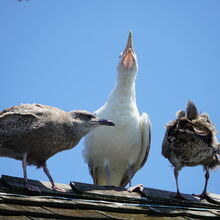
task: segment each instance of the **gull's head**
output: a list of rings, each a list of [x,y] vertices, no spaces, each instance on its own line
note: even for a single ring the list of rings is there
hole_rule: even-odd
[[[130,30],[127,43],[125,48],[123,52],[120,55],[120,60],[118,66],[118,72],[121,73],[126,73],[131,74],[133,73],[135,75],[137,73],[138,69],[137,57],[134,51],[132,44],[132,31]]]
[[[112,121],[104,119],[102,119],[98,118],[95,114],[93,114],[90,112],[83,110],[75,110],[77,111],[73,111],[69,112],[72,118],[75,125],[77,124],[78,129],[83,133],[83,135],[87,134],[90,131],[95,128],[103,125],[106,126],[115,126],[115,125]]]
[[[176,113],[177,120],[178,119],[185,117],[186,117],[186,112],[183,110],[178,110]]]

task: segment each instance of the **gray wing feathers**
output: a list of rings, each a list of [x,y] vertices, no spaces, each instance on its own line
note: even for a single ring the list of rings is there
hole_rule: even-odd
[[[149,118],[147,114],[145,113],[144,112],[141,116],[140,124],[141,128],[142,144],[138,159],[137,159],[136,163],[131,166],[130,168],[131,169],[127,171],[122,179],[121,184],[122,187],[126,186],[130,180],[140,168],[142,168],[147,160],[149,154],[151,141],[151,123]]]
[[[145,113],[143,113],[141,117],[141,122],[142,140],[142,149],[140,153],[139,160],[142,161],[140,166],[139,169],[142,168],[147,160],[149,154],[151,141],[151,123],[149,118],[147,114]]]

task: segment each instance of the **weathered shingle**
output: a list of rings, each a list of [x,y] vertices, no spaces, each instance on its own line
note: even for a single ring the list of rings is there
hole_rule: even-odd
[[[0,219],[16,219],[20,220],[61,219],[133,219],[137,220],[142,219],[213,219],[220,219],[220,196],[216,194],[209,194],[211,199],[208,201],[204,200],[200,201],[191,195],[187,194],[183,195],[189,200],[179,200],[174,198],[175,193],[156,189],[147,188],[141,193],[130,193],[121,188],[111,188],[103,186],[95,186],[95,185],[73,182],[70,185],[66,184],[57,184],[57,186],[65,189],[66,193],[50,190],[50,183],[30,180],[31,184],[37,185],[41,189],[41,193],[28,191],[24,186],[23,179],[6,176],[2,176],[0,183]]]

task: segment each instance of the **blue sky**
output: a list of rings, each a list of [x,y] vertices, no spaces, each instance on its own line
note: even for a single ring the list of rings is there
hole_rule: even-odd
[[[164,125],[169,121],[175,118],[175,111],[185,108],[187,99],[193,100],[200,112],[208,112],[217,129],[220,129],[219,92],[220,56],[220,13],[220,0],[194,0],[177,1],[166,0],[110,1],[92,0],[68,0],[64,1],[52,0],[48,1],[38,0],[20,1],[12,0],[1,0],[0,5],[0,74],[1,78],[0,95],[0,109],[23,103],[38,103],[50,105],[69,111],[75,109],[83,109],[94,111],[104,104],[110,93],[116,81],[116,69],[119,55],[125,47],[129,30],[133,30],[134,47],[138,57],[139,71],[136,81],[136,90],[137,102],[140,113],[147,112],[153,124],[152,133],[152,143],[149,158],[146,164],[134,177],[132,183],[142,183],[147,187],[176,191],[175,182],[171,165],[161,154],[161,145],[165,129]],[[93,183],[81,154],[83,146],[83,139],[78,146],[71,150],[60,153],[48,160],[48,167],[55,181],[68,184],[70,180],[89,183]],[[204,174],[201,166],[191,168],[184,168],[180,173],[179,180],[181,192],[188,193],[198,193],[202,191],[204,184]],[[21,161],[5,158],[0,158],[0,174],[22,177]],[[220,193],[220,170],[212,171],[208,187],[208,192]],[[38,170],[34,167],[28,167],[28,175],[29,179],[48,180],[42,170]]]

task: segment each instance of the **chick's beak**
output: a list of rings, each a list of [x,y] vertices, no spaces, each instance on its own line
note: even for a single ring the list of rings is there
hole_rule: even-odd
[[[132,33],[130,30],[129,34],[127,44],[122,54],[122,63],[125,67],[132,68],[134,64],[135,60],[134,52],[132,44]]]
[[[115,125],[112,121],[104,119],[99,119],[98,122],[100,125],[112,126],[116,126]]]

